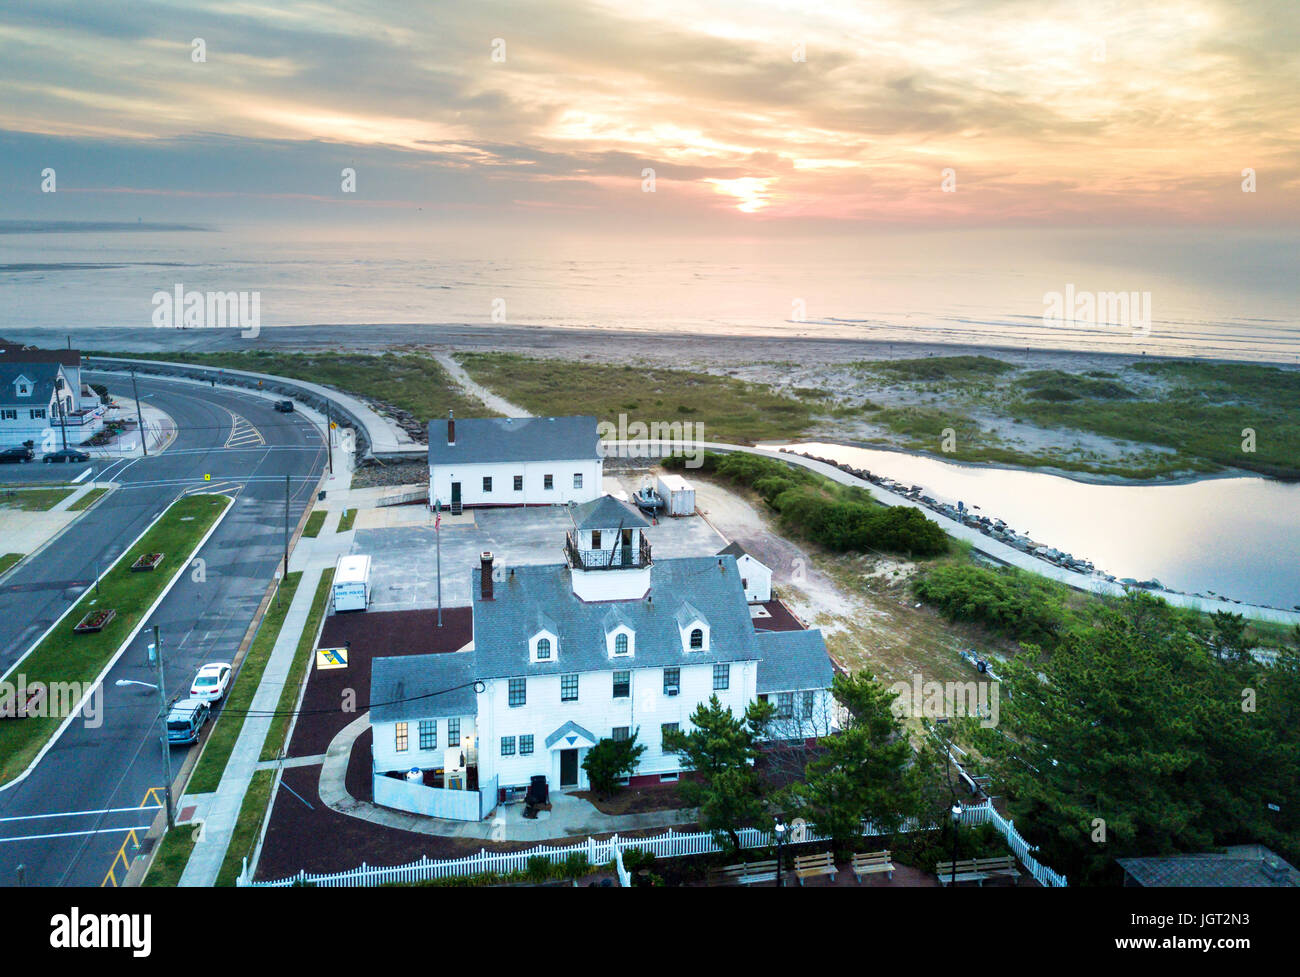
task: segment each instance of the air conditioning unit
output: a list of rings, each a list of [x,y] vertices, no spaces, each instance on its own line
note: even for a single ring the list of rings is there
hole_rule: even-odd
[[[677,696],[679,693],[679,688],[674,686],[675,687],[670,687],[665,690],[665,695],[670,696]]]

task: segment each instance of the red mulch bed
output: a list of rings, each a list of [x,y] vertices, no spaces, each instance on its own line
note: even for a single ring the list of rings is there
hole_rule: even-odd
[[[368,707],[370,699],[370,667],[373,658],[456,651],[472,639],[472,613],[468,606],[443,610],[443,628],[437,628],[437,610],[425,610],[336,614],[327,618],[319,647],[345,647],[350,643],[348,668],[319,671],[312,668],[288,753],[292,757],[323,755],[334,737]],[[346,713],[341,710],[345,690],[353,690],[357,712]]]

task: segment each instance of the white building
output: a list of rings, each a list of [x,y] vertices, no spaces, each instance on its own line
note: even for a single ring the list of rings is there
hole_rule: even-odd
[[[582,503],[596,499],[602,492],[603,459],[598,452],[597,422],[593,416],[530,418],[479,418],[458,420],[450,416],[444,421],[430,421],[428,458],[431,502],[440,501],[454,513],[467,506],[535,505]]]
[[[719,552],[719,556],[729,555],[735,558],[747,601],[751,603],[766,603],[772,599],[771,577],[772,570],[746,552],[740,544],[734,541]]]
[[[600,739],[636,736],[645,749],[631,783],[678,779],[680,759],[663,749],[663,735],[669,727],[689,732],[691,712],[714,695],[737,716],[757,697],[772,700],[779,713],[770,733],[781,740],[822,736],[830,729],[832,668],[820,631],[755,632],[735,559],[729,555],[653,560],[645,519],[626,505],[604,496],[576,509],[564,546],[565,564],[497,568],[488,552],[473,575],[473,640],[469,648],[454,653],[378,659],[373,664],[371,716],[376,802],[444,817],[482,817],[508,790],[525,789],[533,776],[545,776],[551,790],[583,789],[589,784],[581,760]],[[448,743],[460,743],[466,760],[465,785],[493,795],[465,803],[455,790],[437,789]],[[415,768],[431,772],[423,785],[398,785],[393,775]]]

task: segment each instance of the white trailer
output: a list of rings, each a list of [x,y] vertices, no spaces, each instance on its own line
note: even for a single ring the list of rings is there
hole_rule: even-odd
[[[658,493],[665,503],[665,514],[672,516],[680,516],[693,515],[695,511],[695,489],[680,475],[665,474],[658,477],[657,484]]]
[[[370,601],[369,587],[371,560],[368,555],[359,554],[340,557],[336,565],[332,591],[333,607],[334,612],[354,610],[366,610]]]

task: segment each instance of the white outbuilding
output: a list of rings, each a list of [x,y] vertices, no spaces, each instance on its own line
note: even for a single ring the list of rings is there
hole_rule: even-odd
[[[746,552],[740,544],[734,541],[718,552],[718,556],[733,556],[736,560],[747,602],[752,603],[766,603],[772,599],[771,579],[772,575],[771,569]]]
[[[663,474],[658,477],[657,490],[665,505],[665,514],[671,516],[686,516],[695,514],[695,490],[683,477],[673,474]]]

